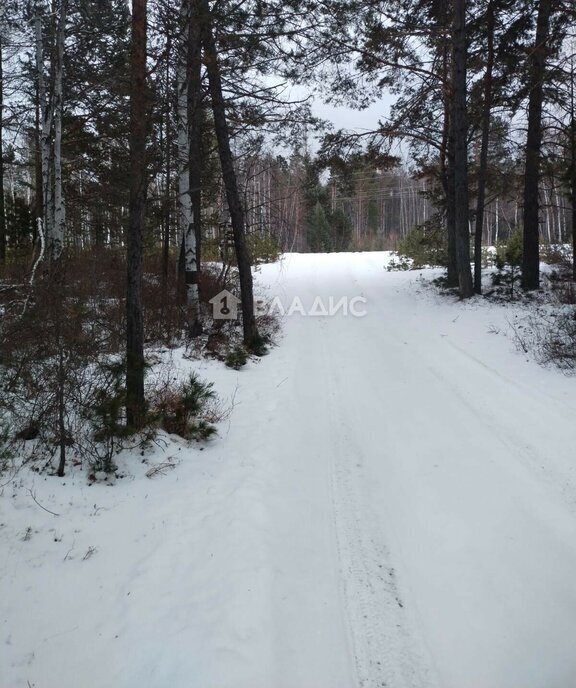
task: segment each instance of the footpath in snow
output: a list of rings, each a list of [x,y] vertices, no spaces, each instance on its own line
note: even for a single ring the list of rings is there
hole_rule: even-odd
[[[286,316],[281,344],[268,356],[236,373],[215,362],[187,362],[234,404],[230,418],[219,426],[219,437],[203,450],[174,441],[125,462],[131,475],[113,485],[88,485],[80,472],[61,480],[22,472],[0,492],[0,688],[511,688],[573,688],[576,684],[576,461],[575,454],[576,381],[525,359],[504,333],[515,308],[441,298],[418,280],[418,273],[387,273],[385,253],[286,256],[280,264],[264,266],[257,279],[266,293],[287,305],[297,296],[306,307],[318,298],[364,297],[366,316]],[[169,458],[180,465],[153,480],[144,476],[151,463]]]

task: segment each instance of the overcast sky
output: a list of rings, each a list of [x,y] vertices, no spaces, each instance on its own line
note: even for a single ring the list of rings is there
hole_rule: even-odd
[[[388,115],[390,99],[379,101],[364,110],[355,110],[344,107],[335,107],[331,105],[327,105],[316,98],[313,107],[314,114],[333,123],[336,129],[342,128],[346,129],[365,130],[374,130],[378,125],[378,120],[384,118]]]
[[[385,120],[389,115],[390,106],[396,98],[390,94],[385,94],[382,98],[364,110],[356,110],[346,107],[336,107],[323,103],[320,98],[314,97],[313,114],[331,122],[335,129],[344,129],[360,131],[371,131],[377,129],[379,120]],[[392,152],[406,161],[406,148],[399,142]],[[316,150],[318,146],[316,142],[311,140],[309,143],[312,150]]]

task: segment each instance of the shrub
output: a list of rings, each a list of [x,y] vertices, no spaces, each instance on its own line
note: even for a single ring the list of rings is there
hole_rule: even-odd
[[[238,370],[246,364],[248,360],[248,355],[245,349],[241,346],[237,346],[230,351],[227,355],[225,359],[226,366],[234,369]]]
[[[12,458],[11,435],[9,424],[5,420],[0,420],[0,477],[8,468]]]
[[[517,347],[525,353],[532,353],[541,364],[551,364],[572,375],[576,370],[576,309],[572,306],[564,306],[559,309],[540,308],[525,318],[514,321],[511,325]]]
[[[48,470],[63,476],[66,465],[87,463],[95,473],[115,471],[114,458],[122,448],[142,446],[158,428],[158,416],[154,407],[144,431],[135,434],[126,426],[123,352],[125,325],[125,255],[120,249],[108,247],[66,253],[53,274],[41,264],[31,284],[27,261],[11,262],[0,282],[0,468],[5,465],[9,450],[26,462],[34,462],[34,469]],[[147,345],[161,343],[169,347],[186,341],[186,311],[178,297],[176,271],[163,271],[162,255],[150,251],[145,257],[143,283]],[[202,391],[189,380],[176,394],[175,407],[166,413],[166,424],[179,426],[185,437],[204,439],[215,433],[209,418],[194,410],[194,398],[201,406]],[[238,281],[237,269],[203,264],[199,286],[205,314],[211,313],[206,302],[224,288],[234,289]],[[239,322],[211,321],[206,315],[208,339],[213,334],[221,338],[220,359],[242,340]],[[278,248],[270,236],[253,235],[258,262],[277,259]],[[202,354],[206,336],[194,340]],[[255,343],[255,350],[264,353],[266,340]]]
[[[497,242],[496,247],[495,264],[497,268],[501,269],[506,266],[515,267],[520,267],[522,263],[523,251],[523,238],[521,228],[515,228],[506,242]]]
[[[574,371],[576,368],[576,311],[572,308],[556,315],[556,318],[548,318],[548,325],[539,341],[539,354],[543,363],[552,363],[558,367],[566,371]]]
[[[447,252],[447,240],[446,231],[437,218],[413,228],[398,244],[398,252],[400,259],[405,258],[412,259],[412,269],[418,269],[428,266],[435,266],[446,267],[448,263]],[[401,269],[406,269],[405,263],[400,262]]]
[[[523,239],[521,229],[516,228],[511,235],[506,243],[500,242],[496,243],[495,264],[497,271],[492,277],[493,286],[505,285],[509,287],[509,295],[512,300],[514,297],[514,290],[516,282],[520,279],[520,269],[522,264],[523,252]]]
[[[252,354],[259,357],[266,355],[268,352],[268,346],[271,342],[271,337],[268,335],[259,333],[250,340],[245,342],[245,346],[248,351]]]
[[[540,254],[543,261],[548,264],[553,265],[558,265],[566,268],[570,268],[572,263],[572,247],[567,245],[544,242],[540,248]]]
[[[329,252],[332,248],[332,234],[330,224],[324,207],[318,199],[310,211],[306,219],[307,231],[307,242],[311,252]]]
[[[413,263],[412,259],[402,255],[392,255],[389,260],[386,269],[388,272],[399,271],[405,271],[413,269]]]
[[[278,242],[275,237],[268,232],[263,232],[255,231],[246,234],[246,243],[253,265],[263,264],[277,262],[281,254],[281,250]],[[222,239],[208,239],[204,241],[202,248],[203,253],[202,256],[203,261],[219,262],[223,261],[235,267],[236,263],[235,251],[233,246],[228,246],[224,256],[221,247]],[[206,267],[202,265],[202,271]]]
[[[103,363],[93,367],[85,392],[84,399],[79,402],[80,419],[86,423],[86,427],[80,429],[77,433],[76,443],[82,457],[88,459],[93,472],[113,473],[117,468],[113,460],[115,455],[126,446],[134,434],[131,428],[126,426],[124,413],[125,403],[124,365],[121,361],[113,363]]]
[[[120,362],[111,364],[117,343],[115,325],[107,321],[100,307],[106,305],[107,299],[93,294],[90,298],[83,290],[85,285],[63,257],[58,278],[41,273],[24,303],[12,305],[7,311],[0,328],[4,385],[0,390],[0,410],[13,429],[11,440],[19,450],[24,460],[43,460],[47,469],[57,457],[56,473],[62,477],[70,454],[76,463],[86,460],[95,470],[114,471],[113,456],[123,445],[128,434],[124,424],[123,410],[124,398],[124,365]],[[103,288],[101,281],[94,289]]]
[[[208,408],[209,403],[216,398],[212,383],[202,382],[195,373],[191,373],[187,380],[176,385],[165,383],[156,393],[156,397],[153,403],[153,412],[157,417],[160,425],[167,433],[176,434],[187,439],[206,440],[216,433],[216,428],[203,417]]]
[[[281,254],[280,247],[275,237],[268,233],[254,232],[247,235],[247,245],[252,260],[252,264],[255,265],[278,262]]]

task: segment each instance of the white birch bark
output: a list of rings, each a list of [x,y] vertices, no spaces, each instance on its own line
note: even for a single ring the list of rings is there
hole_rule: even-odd
[[[65,203],[62,186],[62,159],[61,154],[62,132],[63,97],[63,80],[66,4],[67,0],[61,0],[60,7],[60,14],[56,42],[56,54],[54,100],[54,213],[52,233],[50,245],[51,260],[58,260],[62,254],[65,232]]]
[[[35,33],[35,51],[41,126],[40,139],[42,183],[43,212],[44,216],[43,221],[45,236],[49,246],[53,235],[53,218],[52,209],[53,203],[51,177],[50,170],[51,162],[52,107],[48,99],[44,62],[44,47],[42,27],[42,18],[37,5],[34,19]]]
[[[192,197],[190,191],[190,169],[189,164],[190,142],[190,127],[188,101],[188,42],[190,15],[190,5],[189,0],[182,0],[180,12],[182,32],[178,54],[177,77],[177,131],[178,145],[179,215],[181,229],[184,240],[184,264],[186,288],[186,301],[192,319],[197,319],[199,314],[198,269],[197,262],[196,235],[195,237]]]

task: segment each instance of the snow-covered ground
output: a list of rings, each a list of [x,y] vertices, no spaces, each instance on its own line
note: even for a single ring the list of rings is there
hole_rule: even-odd
[[[258,280],[287,305],[297,295],[306,307],[317,297],[365,296],[366,317],[285,317],[283,341],[269,356],[236,373],[213,362],[190,363],[234,404],[232,414],[219,428],[220,436],[203,450],[174,441],[125,462],[130,475],[113,485],[88,485],[82,473],[60,479],[22,472],[2,489],[0,503],[0,688],[543,688],[571,688],[576,685],[576,393],[575,382],[520,355],[504,332],[516,309],[475,301],[464,304],[435,294],[418,280],[418,273],[386,273],[384,253],[287,256],[280,264],[263,267]],[[170,458],[179,465],[154,479],[144,477],[151,464]]]

